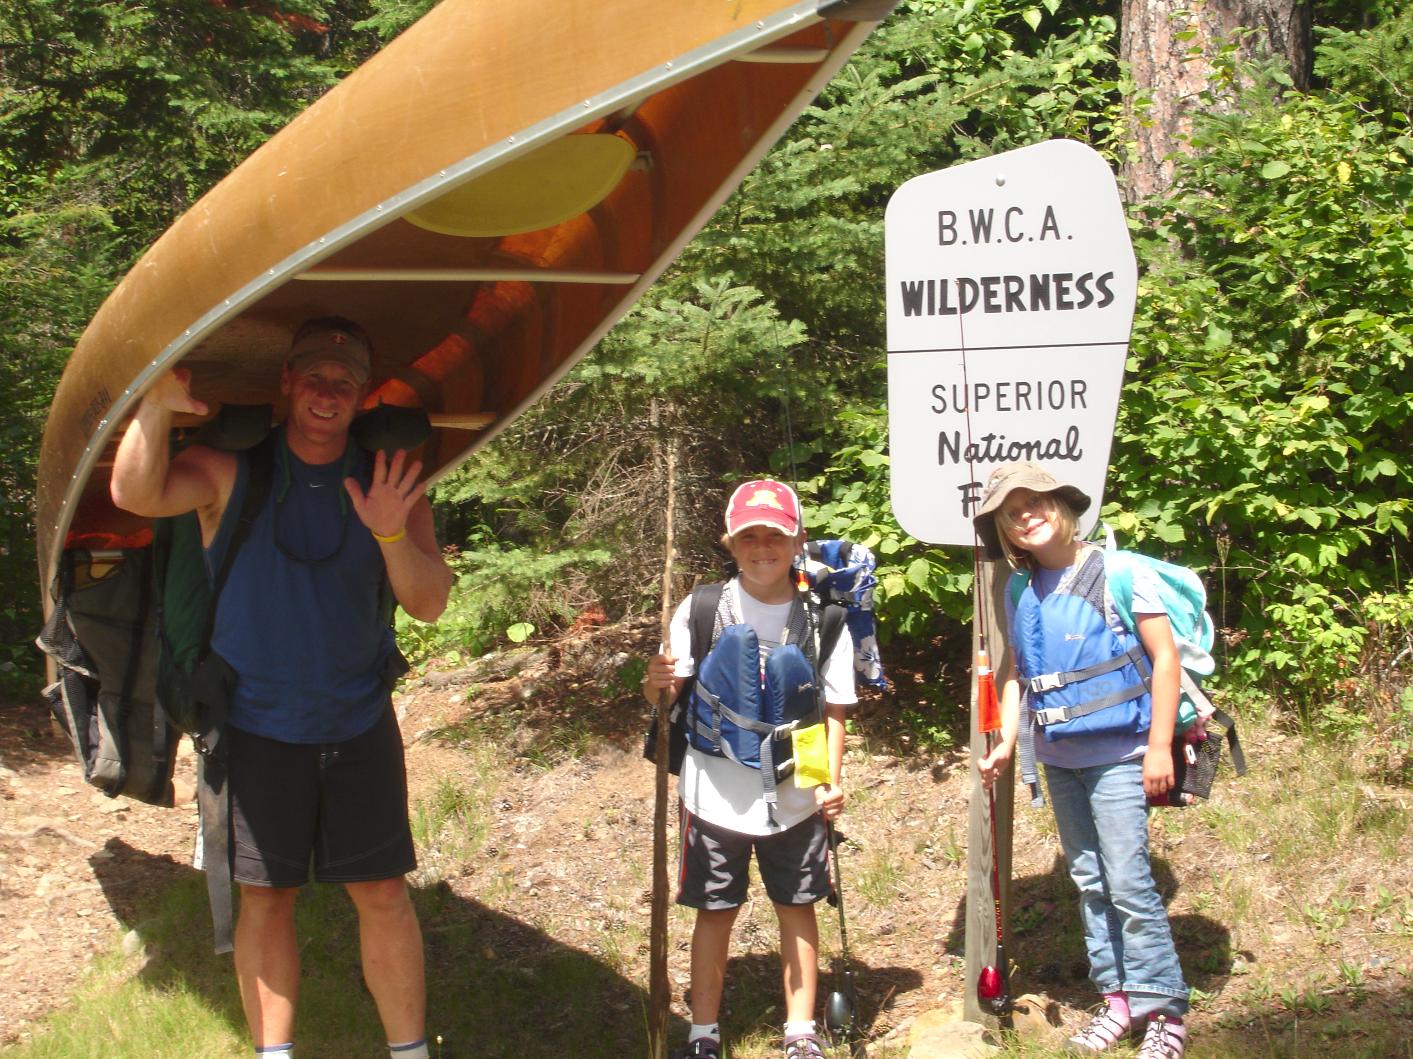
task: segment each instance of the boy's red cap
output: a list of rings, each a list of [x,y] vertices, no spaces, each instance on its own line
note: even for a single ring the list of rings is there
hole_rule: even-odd
[[[776,480],[760,479],[741,484],[732,494],[726,508],[725,518],[726,532],[732,536],[751,526],[765,526],[776,529],[792,537],[797,535],[801,529],[802,513],[798,497],[790,487]]]

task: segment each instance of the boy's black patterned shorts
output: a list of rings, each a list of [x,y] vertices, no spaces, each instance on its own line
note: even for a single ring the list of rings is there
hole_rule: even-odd
[[[781,832],[766,836],[747,835],[711,825],[683,809],[681,813],[681,852],[677,904],[710,911],[734,908],[746,903],[749,861],[754,850],[760,875],[771,902],[783,905],[810,905],[828,896],[831,892],[826,824],[818,813]]]

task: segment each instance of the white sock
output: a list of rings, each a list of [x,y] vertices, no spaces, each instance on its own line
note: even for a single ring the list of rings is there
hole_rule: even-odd
[[[720,1041],[719,1023],[709,1024],[691,1024],[688,1035],[689,1042],[702,1038],[708,1038],[716,1042]]]
[[[294,1051],[293,1042],[282,1044],[257,1047],[254,1054],[261,1059],[293,1059]]]
[[[804,1020],[802,1021],[790,1021],[785,1024],[784,1031],[785,1037],[788,1038],[815,1033],[815,1022],[812,1020]]]
[[[429,1059],[428,1041],[424,1038],[419,1040],[403,1044],[388,1043],[390,1059]]]

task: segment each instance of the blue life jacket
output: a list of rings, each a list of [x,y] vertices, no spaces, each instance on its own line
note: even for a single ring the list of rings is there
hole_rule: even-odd
[[[1142,734],[1151,727],[1151,665],[1140,641],[1132,632],[1115,633],[1106,622],[1104,610],[1104,555],[1092,551],[1069,582],[1040,601],[1032,584],[1027,584],[1017,603],[1012,629],[1021,659],[1021,676],[1030,694],[1031,713],[1048,741],[1094,734]]]
[[[773,821],[777,783],[793,773],[791,733],[824,722],[824,680],[798,644],[783,644],[772,651],[762,666],[758,637],[749,623],[724,627],[699,665],[688,695],[686,718],[687,741],[698,750],[760,771],[768,814]],[[820,658],[828,657],[844,626],[840,608],[825,607],[819,643]]]

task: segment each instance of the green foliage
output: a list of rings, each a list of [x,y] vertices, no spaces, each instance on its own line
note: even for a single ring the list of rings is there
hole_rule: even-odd
[[[1413,105],[1413,11],[1405,5],[1381,23],[1376,33],[1330,27],[1319,31],[1320,44],[1314,68],[1315,74],[1336,91],[1368,100],[1387,115],[1398,113],[1408,114]]]
[[[399,610],[396,621],[400,645],[413,663],[434,656],[458,655],[475,658],[493,647],[502,638],[520,644],[539,626],[556,626],[574,614],[560,587],[567,566],[595,569],[609,562],[610,555],[603,551],[540,555],[529,549],[499,546],[488,544],[449,555],[449,563],[457,577],[446,613],[433,625],[418,622]]]
[[[372,13],[364,20],[356,24],[354,28],[360,30],[373,30],[384,43],[390,40],[419,19],[436,5],[439,0],[371,0]]]
[[[1180,161],[1175,192],[1140,211],[1139,252],[1147,267],[1142,284],[1111,475],[1119,497],[1104,513],[1126,536],[1175,550],[1187,561],[1221,571],[1223,623],[1242,632],[1232,637],[1227,669],[1240,680],[1264,683],[1307,706],[1317,706],[1358,663],[1364,641],[1359,602],[1373,592],[1392,587],[1385,567],[1389,556],[1406,565],[1413,472],[1406,462],[1410,419],[1409,353],[1413,350],[1413,258],[1407,251],[1413,145],[1403,121],[1382,127],[1340,96],[1277,98],[1272,89],[1253,88],[1237,113],[1204,115],[1194,135],[1195,154]]]

